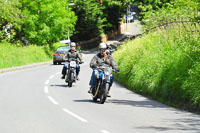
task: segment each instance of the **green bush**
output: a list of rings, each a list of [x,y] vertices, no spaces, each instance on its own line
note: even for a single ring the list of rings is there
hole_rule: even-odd
[[[125,84],[131,89],[135,91],[152,97],[165,102],[169,102],[183,106],[189,106],[200,109],[200,87],[199,89],[200,83],[198,80],[200,72],[199,66],[200,58],[200,41],[198,32],[189,33],[182,29],[176,28],[171,27],[167,32],[157,31],[146,35],[141,38],[138,38],[120,47],[118,51],[114,53],[114,57],[117,62],[119,66],[120,72],[119,74],[115,74],[117,79],[121,82]]]
[[[32,45],[24,47],[11,44],[7,43],[0,43],[0,69],[7,68],[11,67],[24,65],[33,63],[49,61],[52,60],[53,56],[53,53],[58,46],[62,46],[64,45],[59,43],[53,44],[50,48],[48,45],[44,46],[40,46]]]

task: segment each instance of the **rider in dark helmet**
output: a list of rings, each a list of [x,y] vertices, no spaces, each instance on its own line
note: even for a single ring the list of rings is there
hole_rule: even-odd
[[[79,61],[83,61],[82,60],[81,56],[77,50],[76,52],[76,44],[73,42],[71,42],[70,46],[70,50],[68,50],[65,54],[65,59],[69,59],[68,60],[72,58],[77,59],[79,59]],[[63,67],[62,71],[62,75],[64,75],[60,78],[62,79],[65,79],[66,71],[68,67],[68,62],[66,62]],[[77,80],[79,79],[78,76],[80,71],[80,67],[78,63],[76,66],[76,72],[77,76],[76,74]]]
[[[90,66],[93,70],[93,71],[89,85],[90,85],[90,89],[89,89],[88,93],[91,93],[92,92],[92,88],[95,87],[96,78],[98,73],[98,72],[95,68],[100,65],[104,65],[112,67],[114,69],[116,70],[114,71],[119,71],[119,70],[116,63],[111,55],[106,53],[106,51],[107,47],[105,43],[101,43],[100,42],[99,47],[100,52],[92,58],[91,63],[90,61]],[[110,88],[112,85],[114,78],[114,77],[112,74],[111,81],[109,89],[110,91]],[[110,97],[109,92],[109,90],[107,96]]]
[[[111,46],[111,43],[106,43],[107,50],[105,51],[109,54],[112,55],[113,50]]]

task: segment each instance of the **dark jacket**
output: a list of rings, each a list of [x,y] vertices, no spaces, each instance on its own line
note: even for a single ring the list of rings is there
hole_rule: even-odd
[[[108,56],[104,61],[104,57],[100,54],[102,53],[99,53],[93,57],[90,63],[90,67],[93,68],[95,68],[99,65],[103,65],[110,66],[114,69],[118,69],[118,67],[112,56],[108,55]]]
[[[71,59],[71,58],[75,59],[79,59],[81,62],[82,60],[81,56],[79,52],[75,50],[74,52],[71,52],[71,49],[65,52],[65,59]]]

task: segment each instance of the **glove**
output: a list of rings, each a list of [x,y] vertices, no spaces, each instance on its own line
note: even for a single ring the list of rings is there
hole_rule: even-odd
[[[83,64],[85,62],[81,61],[80,60],[79,64]]]

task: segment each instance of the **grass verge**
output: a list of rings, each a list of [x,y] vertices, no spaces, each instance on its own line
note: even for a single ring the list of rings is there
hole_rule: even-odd
[[[121,46],[118,51],[114,53],[114,57],[120,69],[120,73],[115,74],[117,80],[125,85],[132,90],[139,93],[153,98],[165,103],[172,105],[192,111],[200,111],[200,84],[199,80],[200,74],[200,41],[199,32],[186,32],[184,29],[176,27],[170,27],[166,32],[160,31],[152,32],[134,40],[130,41],[126,44]]]

